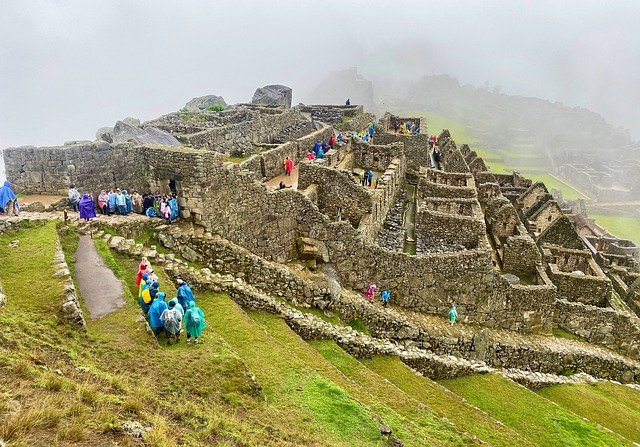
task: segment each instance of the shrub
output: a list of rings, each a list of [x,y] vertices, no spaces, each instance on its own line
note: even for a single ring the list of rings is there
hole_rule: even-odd
[[[225,110],[225,108],[223,105],[217,104],[216,105],[212,105],[206,108],[207,111],[218,112]]]

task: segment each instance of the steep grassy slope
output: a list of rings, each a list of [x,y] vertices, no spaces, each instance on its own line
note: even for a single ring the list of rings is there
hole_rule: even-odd
[[[597,427],[594,423],[585,420],[570,411],[531,391],[495,374],[469,376],[440,382],[445,386],[463,397],[501,422],[517,431],[522,438],[536,445],[553,447],[562,446],[598,446],[607,447],[627,445],[631,443],[616,435]],[[618,416],[610,414],[612,418]]]
[[[599,383],[592,385],[585,384],[573,385],[561,385],[541,389],[536,393],[549,399],[581,416],[601,425],[636,443],[640,443],[640,392],[623,385],[608,383]]]
[[[461,398],[428,378],[416,375],[412,370],[396,358],[381,356],[361,361],[367,367],[395,385],[417,400],[431,408],[436,412],[452,422],[458,427],[494,446],[514,446],[514,440],[520,437],[518,432],[493,419],[486,413],[468,404]],[[532,444],[523,439],[518,445],[524,446]],[[335,356],[335,353],[323,349],[328,355]]]

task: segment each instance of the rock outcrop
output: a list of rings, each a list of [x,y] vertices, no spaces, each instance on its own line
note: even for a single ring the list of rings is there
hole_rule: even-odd
[[[185,108],[188,112],[197,112],[205,110],[209,107],[214,106],[220,106],[227,107],[227,103],[225,101],[223,97],[214,95],[207,95],[200,97],[196,97],[186,103]]]
[[[133,142],[139,144],[148,144],[180,147],[181,143],[172,135],[162,130],[152,127],[141,128],[133,126],[122,121],[118,121],[114,127],[113,138],[113,143],[118,143]]]
[[[256,89],[252,99],[252,104],[268,106],[272,106],[290,108],[292,100],[292,89],[283,85],[266,85],[268,86]]]

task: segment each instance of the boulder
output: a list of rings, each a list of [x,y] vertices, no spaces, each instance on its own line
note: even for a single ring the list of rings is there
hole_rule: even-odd
[[[214,95],[205,95],[207,96],[197,97],[192,99],[185,105],[185,109],[190,112],[197,112],[205,110],[209,107],[218,105],[226,108],[227,105],[223,97]]]
[[[38,212],[45,212],[46,209],[42,202],[36,201],[28,203],[26,203],[21,205],[20,207],[21,211]]]
[[[272,106],[290,108],[292,100],[292,89],[282,85],[268,85],[262,88],[258,88],[255,92],[252,99],[252,104],[268,106]]]
[[[118,121],[114,127],[113,140],[114,143],[120,143],[133,142],[139,144],[146,144],[181,147],[181,143],[172,135],[160,129],[152,127],[140,128],[127,124],[122,121]]]
[[[127,117],[122,120],[125,124],[131,125],[129,126],[139,127],[141,123],[139,119],[130,117]]]
[[[99,129],[98,129],[96,133],[96,140],[100,141],[104,141],[108,143],[113,143],[113,137],[114,129],[111,127],[103,127]]]

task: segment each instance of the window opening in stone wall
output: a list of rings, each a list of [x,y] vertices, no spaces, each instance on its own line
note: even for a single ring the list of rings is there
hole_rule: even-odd
[[[174,179],[170,179],[169,182],[169,188],[171,193],[173,194],[177,194],[177,191],[176,182]]]

